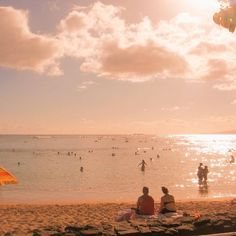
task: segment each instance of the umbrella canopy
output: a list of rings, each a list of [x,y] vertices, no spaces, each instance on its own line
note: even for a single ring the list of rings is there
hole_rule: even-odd
[[[14,176],[2,167],[0,167],[0,185],[9,184],[17,184],[18,182],[15,176]]]

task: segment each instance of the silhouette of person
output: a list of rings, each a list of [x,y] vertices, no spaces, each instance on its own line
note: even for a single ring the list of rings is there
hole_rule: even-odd
[[[159,213],[163,214],[167,213],[176,212],[176,207],[175,200],[174,196],[169,194],[169,192],[168,188],[167,188],[163,186],[162,189],[161,187],[163,194],[164,192],[164,196],[161,197],[160,207],[159,209]]]
[[[142,215],[154,215],[154,199],[149,195],[149,191],[148,187],[143,187],[143,195],[138,198],[137,205],[136,213]]]
[[[138,166],[142,165],[141,166],[141,170],[144,171],[145,169],[146,164],[147,165],[145,161],[143,159],[141,163],[140,162]]]
[[[235,158],[232,154],[231,156],[230,163],[231,164],[235,163]]]
[[[208,166],[205,166],[203,170],[203,182],[206,183],[207,183],[208,176],[209,170],[208,171]]]
[[[198,183],[201,184],[202,184],[203,178],[203,163],[200,163],[198,167],[198,172],[197,173],[198,179]]]

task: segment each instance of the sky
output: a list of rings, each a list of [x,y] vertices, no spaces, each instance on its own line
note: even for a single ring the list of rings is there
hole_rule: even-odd
[[[141,133],[161,135],[165,134],[213,133],[226,130],[236,130],[236,36],[213,22],[212,15],[219,10],[219,3],[215,0],[99,0],[44,0],[40,1],[22,0],[0,0],[0,134],[120,134]]]

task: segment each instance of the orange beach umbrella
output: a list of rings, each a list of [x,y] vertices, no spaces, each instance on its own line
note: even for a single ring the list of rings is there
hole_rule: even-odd
[[[14,176],[2,167],[0,167],[0,185],[9,184],[17,184],[18,182],[15,176]]]

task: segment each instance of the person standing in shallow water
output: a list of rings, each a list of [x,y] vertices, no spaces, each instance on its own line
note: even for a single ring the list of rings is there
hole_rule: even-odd
[[[147,165],[145,161],[146,160],[142,160],[141,164],[140,162],[138,166],[142,165],[141,166],[141,170],[144,171],[145,169],[146,164]]]
[[[207,183],[208,176],[209,170],[208,171],[208,166],[205,166],[203,170],[203,182],[206,183]]]
[[[198,167],[198,172],[197,173],[198,179],[198,183],[201,184],[202,184],[203,178],[203,163],[200,163]]]

